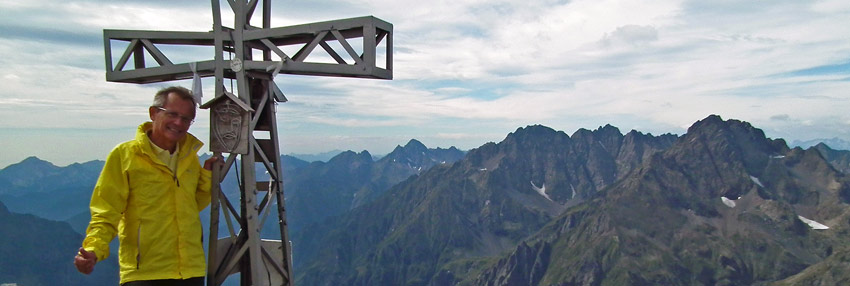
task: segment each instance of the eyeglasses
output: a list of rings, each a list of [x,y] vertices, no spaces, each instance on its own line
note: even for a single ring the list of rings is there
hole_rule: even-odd
[[[190,125],[194,123],[194,119],[186,116],[180,115],[179,113],[172,111],[170,111],[162,107],[156,106],[154,107],[157,109],[165,112],[166,116],[170,119],[175,119],[179,118],[183,123]]]

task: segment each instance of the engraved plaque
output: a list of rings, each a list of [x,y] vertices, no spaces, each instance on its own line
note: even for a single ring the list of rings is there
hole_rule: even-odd
[[[244,154],[248,154],[248,124],[250,124],[250,113],[227,98],[218,102],[211,107],[211,142],[210,149],[214,152],[218,152]]]

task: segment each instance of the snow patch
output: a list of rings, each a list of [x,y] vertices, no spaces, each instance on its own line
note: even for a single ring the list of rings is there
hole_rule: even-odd
[[[812,229],[819,230],[829,229],[829,227],[813,220],[808,219],[802,216],[798,215],[798,218],[805,223],[811,227]]]
[[[543,183],[541,187],[537,187],[534,183],[533,181],[530,181],[531,184],[533,189],[548,200],[552,201],[552,200],[546,193],[545,183]]]
[[[572,191],[571,200],[573,197],[574,199],[576,195],[576,191],[573,185],[571,183],[570,186]]]
[[[751,180],[759,186],[763,188],[765,188],[764,186],[757,177],[751,176],[750,175]]]
[[[734,208],[736,205],[735,201],[729,199],[724,196],[721,196],[721,200],[723,204],[731,208]]]
[[[597,141],[597,142],[603,149],[604,150],[607,152],[608,152],[607,148],[605,146],[601,141]]]

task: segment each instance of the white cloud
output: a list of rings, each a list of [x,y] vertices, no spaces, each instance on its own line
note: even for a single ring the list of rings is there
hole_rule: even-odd
[[[622,45],[640,45],[655,41],[658,39],[658,33],[656,29],[650,26],[627,25],[619,27],[614,31],[609,34],[607,33],[601,41],[603,46]]]
[[[748,2],[732,1],[629,1],[625,0],[525,1],[500,0],[426,1],[274,1],[272,25],[278,26],[373,15],[394,24],[394,81],[281,76],[276,80],[291,102],[278,105],[280,128],[287,130],[283,138],[298,138],[300,132],[310,133],[309,141],[340,134],[358,138],[357,133],[371,132],[359,143],[392,141],[391,147],[417,136],[446,147],[457,141],[475,148],[474,140],[498,140],[517,127],[540,123],[568,132],[612,123],[624,130],[640,127],[639,131],[658,133],[682,133],[688,126],[710,114],[750,121],[771,135],[799,139],[840,137],[850,141],[850,94],[850,74],[838,72],[805,73],[799,72],[850,62],[850,4],[836,0]],[[0,57],[4,90],[0,92],[0,127],[42,127],[99,126],[103,128],[134,126],[145,117],[144,111],[158,85],[121,84],[104,82],[102,29],[207,31],[212,27],[211,10],[208,2],[139,1],[0,1],[0,25],[6,33],[1,35]],[[212,58],[212,52],[175,48],[175,62]],[[338,145],[329,149],[349,149],[344,138],[326,139]],[[287,145],[315,149],[315,145],[287,141]],[[232,25],[232,17],[223,12],[225,25]],[[207,79],[205,89],[211,89],[211,80]]]
[[[828,14],[841,13],[845,13],[850,12],[850,5],[847,1],[837,0],[821,0],[817,1],[812,1],[812,11]]]

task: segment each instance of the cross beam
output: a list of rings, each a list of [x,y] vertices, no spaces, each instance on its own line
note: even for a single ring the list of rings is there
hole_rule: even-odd
[[[211,151],[227,158],[213,168],[210,214],[210,229],[207,286],[220,286],[230,274],[240,273],[241,285],[295,285],[292,270],[292,253],[287,226],[279,143],[274,103],[287,101],[273,80],[278,73],[290,74],[385,79],[392,79],[392,24],[371,16],[275,28],[270,25],[271,0],[226,0],[234,16],[234,29],[221,25],[221,0],[211,0],[213,16],[213,30],[208,32],[185,32],[118,30],[103,30],[107,81],[144,84],[200,77],[215,77],[215,97],[201,107],[211,109]],[[191,62],[177,62],[161,48],[166,45],[214,48],[214,59]],[[234,166],[242,166],[237,170],[240,199],[238,208],[231,202],[220,184]],[[262,240],[259,233],[272,212],[277,214],[277,222],[280,228],[280,240]],[[262,1],[262,27],[252,26],[250,20]],[[267,170],[270,178],[265,182],[256,180],[256,164]],[[219,239],[219,218],[224,215],[228,236]],[[125,43],[126,47],[114,63],[113,43]],[[215,133],[231,129],[238,124],[241,131],[225,135],[245,134],[245,136],[223,136]],[[227,91],[223,79],[236,80],[236,90]],[[228,122],[219,124],[213,119],[217,116],[226,116]],[[377,64],[380,56],[385,58],[382,67]],[[362,42],[358,47],[351,44],[357,41]],[[213,150],[213,146],[226,150]],[[257,60],[254,51],[261,55]]]
[[[362,17],[267,29],[251,27],[243,32],[242,42],[246,45],[259,50],[271,51],[278,61],[264,60],[259,61],[249,60],[242,62],[243,68],[250,71],[266,71],[282,64],[278,72],[287,74],[392,79],[392,25],[378,18],[368,16]],[[107,81],[135,83],[149,83],[192,78],[193,74],[188,63],[174,63],[157,45],[215,46],[216,32],[188,32],[117,30],[103,30],[107,72]],[[198,61],[196,71],[203,77],[214,75],[216,60]],[[315,62],[306,60],[320,46],[336,63]],[[113,62],[112,42],[124,42],[128,44],[118,62]],[[226,28],[221,34],[224,47],[234,47],[232,30]],[[383,53],[386,57],[384,68],[377,66],[378,45],[386,43]],[[284,46],[292,46],[301,47],[291,57],[280,48]],[[361,52],[357,52],[348,41],[355,39],[362,39]],[[345,58],[327,43],[335,41],[343,47]],[[234,60],[224,60],[223,64],[228,67]],[[226,78],[234,78],[233,73],[225,73]],[[133,68],[128,67],[131,57],[134,64]],[[149,56],[156,64],[145,61]]]

